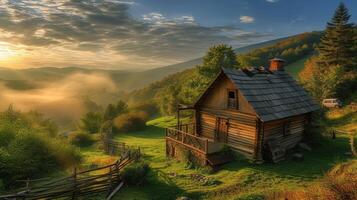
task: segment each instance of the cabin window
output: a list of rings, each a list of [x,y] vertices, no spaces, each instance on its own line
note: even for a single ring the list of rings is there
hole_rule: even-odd
[[[227,107],[232,109],[236,109],[238,108],[238,104],[237,91],[235,90],[228,90],[228,95],[227,93],[228,98]]]
[[[290,122],[285,122],[283,126],[283,135],[286,136],[290,134]]]

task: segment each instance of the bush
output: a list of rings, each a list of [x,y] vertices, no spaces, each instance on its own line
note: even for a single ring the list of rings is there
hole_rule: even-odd
[[[82,147],[86,147],[91,145],[95,142],[93,138],[90,134],[83,132],[79,131],[77,132],[72,132],[68,137],[71,144]]]
[[[147,176],[150,170],[150,166],[147,163],[143,162],[139,162],[125,168],[122,172],[121,175],[123,179],[123,181],[127,184],[137,186],[145,184],[147,181]]]
[[[103,118],[101,114],[100,113],[92,112],[88,112],[81,118],[81,122],[80,129],[89,133],[98,133],[103,120]]]
[[[144,129],[146,125],[145,124],[148,119],[148,117],[147,113],[143,112],[130,112],[132,113],[123,114],[119,116],[114,119],[114,128],[118,131],[124,132],[131,131],[136,131]]]
[[[63,168],[73,165],[79,162],[80,158],[79,152],[65,140],[57,137],[51,137],[50,130],[40,125],[40,123],[35,123],[27,118],[26,115],[9,109],[9,110],[0,114],[0,176],[5,187],[13,186],[16,179],[33,178],[52,172],[56,169]]]
[[[131,110],[138,112],[142,111],[146,113],[151,117],[157,115],[159,113],[159,109],[158,109],[156,104],[152,102],[145,102],[143,103],[139,103],[132,106],[131,105]]]

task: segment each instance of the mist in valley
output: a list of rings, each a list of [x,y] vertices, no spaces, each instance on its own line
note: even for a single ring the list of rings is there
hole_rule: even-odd
[[[119,87],[113,82],[111,78],[104,74],[94,73],[89,74],[81,73],[75,73],[69,75],[62,79],[54,82],[42,82],[36,84],[40,84],[36,89],[18,90],[8,87],[5,83],[0,83],[0,109],[5,110],[11,105],[16,109],[24,112],[34,110],[55,121],[63,129],[72,128],[84,113],[94,109],[99,110],[103,107],[119,98]]]

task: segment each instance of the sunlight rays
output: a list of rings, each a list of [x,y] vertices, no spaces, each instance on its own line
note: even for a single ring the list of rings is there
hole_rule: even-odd
[[[12,57],[17,55],[19,54],[15,51],[17,50],[12,49],[7,43],[1,42],[0,43],[0,60],[4,60]]]

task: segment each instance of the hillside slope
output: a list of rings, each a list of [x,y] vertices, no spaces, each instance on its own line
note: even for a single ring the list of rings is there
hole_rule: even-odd
[[[48,81],[56,81],[62,79],[71,74],[78,73],[91,74],[96,73],[103,74],[110,77],[119,87],[122,90],[128,91],[136,89],[142,88],[169,75],[191,68],[202,62],[202,58],[195,59],[180,63],[157,68],[138,72],[119,70],[89,69],[73,67],[60,68],[52,67],[21,69],[0,68],[0,81],[5,83],[7,86],[17,90],[23,90],[36,88],[39,85],[38,82],[42,83]],[[236,54],[246,53],[253,49],[265,47],[287,38],[280,38],[277,39],[255,44],[235,49]]]
[[[249,52],[238,54],[238,59],[243,58],[244,63],[240,66],[267,66],[269,59],[275,56],[282,57],[287,61],[286,70],[296,79],[299,72],[303,69],[305,60],[312,56],[314,52],[314,46],[319,40],[320,32],[313,32],[311,33],[304,33],[277,41],[265,47],[257,48],[253,48],[252,50],[246,49]],[[152,100],[156,102],[161,107],[165,107],[164,110],[173,106],[168,104],[178,103],[177,101],[190,104],[194,102],[195,96],[203,91],[196,91],[193,87],[198,84],[191,81],[198,77],[197,70],[191,68],[168,76],[161,80],[153,83],[144,88],[134,91],[130,95],[130,101],[136,103],[143,100],[147,101]],[[302,47],[305,47],[303,52],[301,51]]]

